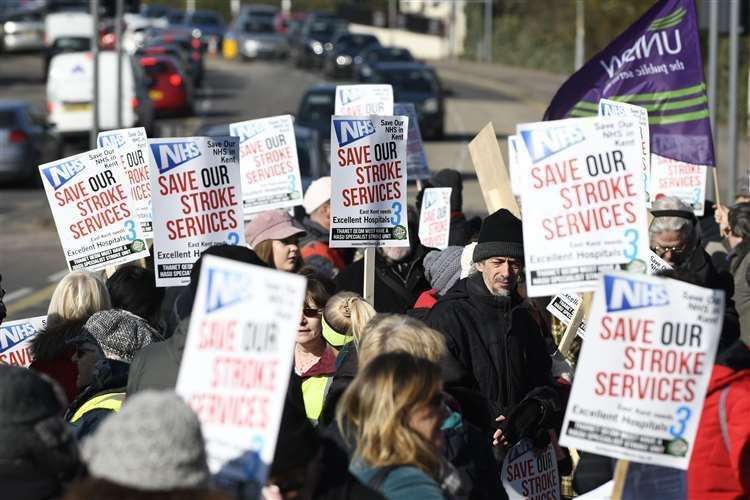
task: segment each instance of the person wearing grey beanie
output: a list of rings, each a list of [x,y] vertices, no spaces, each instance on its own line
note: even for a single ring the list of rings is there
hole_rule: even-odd
[[[105,420],[87,441],[82,444],[81,453],[90,477],[73,486],[65,500],[117,498],[139,499],[158,498],[215,499],[222,498],[221,494],[209,489],[210,475],[208,467],[204,441],[198,416],[175,392],[146,390],[130,398],[119,413]]]
[[[422,320],[426,317],[428,312],[437,302],[440,297],[444,296],[459,279],[462,271],[461,258],[464,247],[458,246],[449,246],[443,250],[433,250],[426,254],[423,261],[425,276],[432,288],[421,293],[414,305],[413,309],[407,313]]]
[[[80,392],[68,409],[65,417],[72,425],[77,438],[81,440],[92,433],[105,417],[119,410],[125,397],[129,369],[136,352],[152,343],[158,336],[157,332],[143,319],[127,311],[115,309],[96,312],[85,323],[80,336],[72,339],[70,343],[76,349],[72,359],[78,367],[77,385]]]

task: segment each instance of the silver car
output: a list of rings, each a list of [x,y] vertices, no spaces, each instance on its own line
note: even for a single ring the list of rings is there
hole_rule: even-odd
[[[29,103],[22,101],[0,100],[0,181],[22,181],[35,180],[38,175],[38,165],[50,159],[51,154],[59,154],[59,141],[50,133],[43,116],[35,111]]]
[[[251,15],[240,18],[236,21],[232,30],[237,41],[239,53],[243,59],[282,58],[288,54],[288,45],[284,35],[276,31],[272,17]]]
[[[5,18],[2,26],[3,40],[2,46],[6,52],[16,51],[37,50],[44,48],[44,22],[41,13],[35,12],[21,12],[12,14]]]

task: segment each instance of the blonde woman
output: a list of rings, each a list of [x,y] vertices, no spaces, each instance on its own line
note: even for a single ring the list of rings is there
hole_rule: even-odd
[[[418,357],[427,359],[435,363],[440,363],[446,351],[445,341],[442,335],[419,320],[405,315],[393,314],[379,314],[370,321],[362,335],[358,351],[360,372],[375,356],[386,352],[403,351]]]
[[[358,343],[365,326],[376,313],[373,307],[358,294],[353,292],[343,291],[332,296],[326,305],[323,315],[323,335],[327,342],[335,348],[340,349],[351,342]]]
[[[380,355],[370,361],[343,395],[337,411],[337,422],[342,435],[355,447],[349,470],[364,484],[378,491],[388,500],[405,499],[440,500],[444,498],[438,481],[441,475],[440,450],[443,444],[441,425],[446,416],[441,392],[442,386],[439,366],[429,360],[415,357],[405,352],[394,352]]]
[[[65,276],[56,287],[49,304],[47,316],[47,322],[48,326],[64,321],[73,320],[80,320],[85,321],[94,313],[104,310],[111,309],[111,300],[105,284],[97,275],[86,271],[73,271]]]

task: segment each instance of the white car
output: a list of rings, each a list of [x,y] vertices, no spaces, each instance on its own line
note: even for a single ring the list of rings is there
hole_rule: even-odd
[[[41,50],[44,46],[44,25],[41,14],[37,12],[20,12],[7,17],[2,27],[3,39],[0,45],[4,46],[4,51],[9,51]]]
[[[91,52],[75,52],[56,55],[51,61],[47,82],[47,97],[48,121],[62,137],[87,134],[93,127],[93,57]],[[124,54],[122,62],[122,98],[120,102],[123,128],[142,126],[149,131],[153,128],[153,107],[144,84],[145,79],[139,66],[130,55]],[[106,130],[118,128],[116,113],[117,108],[116,69],[117,56],[115,51],[101,51],[99,57],[99,83],[98,102],[99,130]]]

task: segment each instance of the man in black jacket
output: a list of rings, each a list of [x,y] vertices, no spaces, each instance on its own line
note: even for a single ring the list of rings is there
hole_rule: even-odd
[[[551,359],[547,351],[542,328],[528,301],[518,295],[517,288],[523,265],[523,242],[521,221],[504,208],[487,217],[482,225],[478,243],[474,250],[473,259],[479,272],[458,282],[433,307],[427,318],[427,323],[445,335],[449,355],[444,368],[446,389],[455,395],[468,419],[483,429],[490,429],[494,419],[521,401],[532,388],[548,385],[551,381]]]

